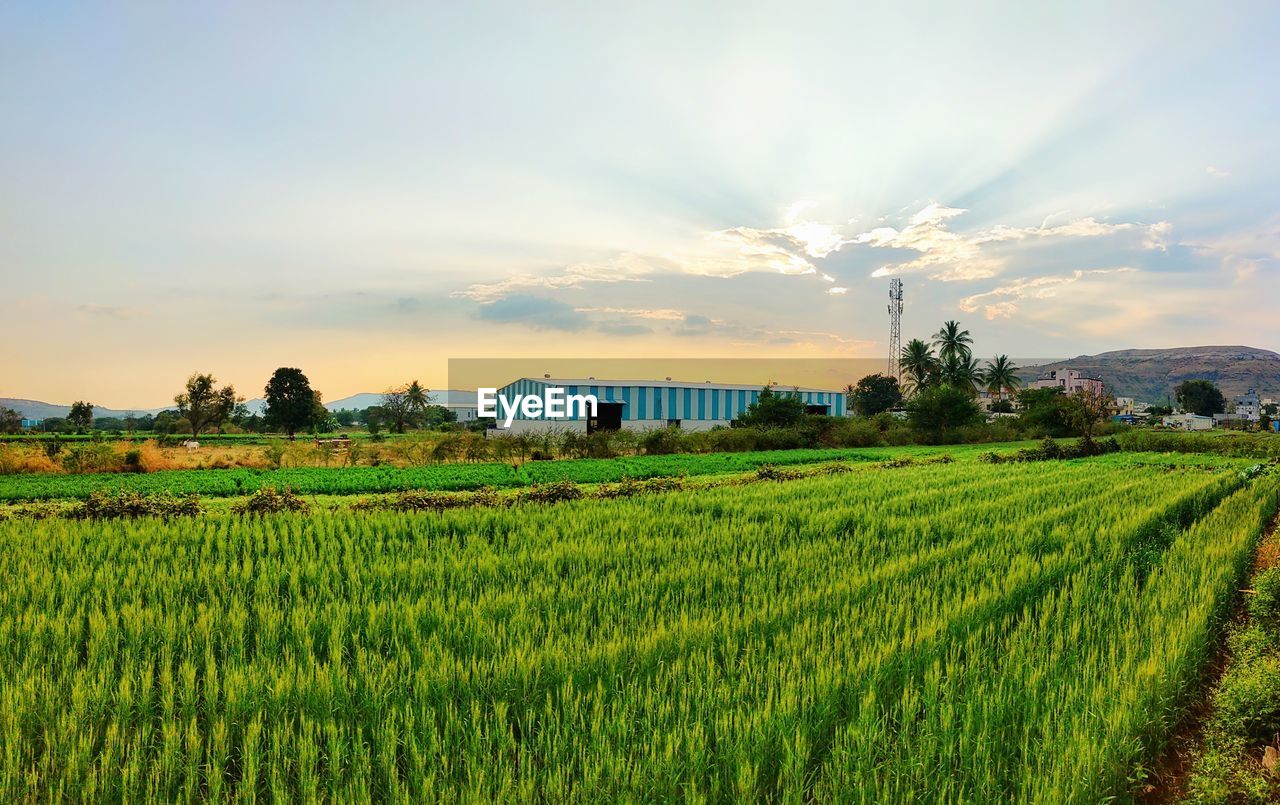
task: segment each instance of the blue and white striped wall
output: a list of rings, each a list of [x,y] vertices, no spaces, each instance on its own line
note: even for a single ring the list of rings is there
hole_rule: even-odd
[[[664,427],[672,420],[679,421],[682,427],[695,430],[725,425],[737,418],[760,397],[761,388],[694,383],[677,385],[611,384],[575,384],[549,380],[523,378],[499,389],[498,393],[512,400],[517,395],[543,396],[545,389],[552,387],[564,388],[566,395],[595,395],[600,402],[623,402],[622,419],[624,427],[639,428]],[[842,392],[808,390],[796,392],[807,405],[826,406],[832,416],[846,416],[846,397]],[[564,425],[579,418],[559,420],[532,419],[517,413],[512,430],[526,430],[528,426],[517,427],[515,422]],[[777,387],[777,393],[794,393],[784,387]],[[581,417],[581,424],[585,427],[585,417]]]

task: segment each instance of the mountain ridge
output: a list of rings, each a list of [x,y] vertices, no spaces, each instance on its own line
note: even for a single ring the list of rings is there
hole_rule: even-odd
[[[66,418],[71,406],[23,398],[0,398],[0,408],[10,408],[19,412],[22,417],[35,419]],[[331,411],[347,408],[361,409],[381,404],[382,393],[363,392],[324,403],[324,407]],[[129,414],[136,416],[147,414],[153,415],[176,407],[171,405],[152,408],[116,409],[94,406],[94,417],[124,417]],[[475,401],[475,392],[443,390],[429,392],[433,404],[464,403]],[[244,402],[250,412],[261,415],[265,411],[266,401],[261,398],[252,398]]]
[[[1024,383],[1034,380],[1036,375],[1053,370],[1071,368],[1101,378],[1115,394],[1153,403],[1172,397],[1174,388],[1184,380],[1203,379],[1216,383],[1225,396],[1231,398],[1254,388],[1264,396],[1280,396],[1280,353],[1242,345],[1205,345],[1156,349],[1132,349],[1116,350],[1033,366],[1022,367],[1021,374]]]

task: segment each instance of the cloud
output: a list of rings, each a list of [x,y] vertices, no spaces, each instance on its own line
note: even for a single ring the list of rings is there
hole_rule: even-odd
[[[1258,225],[1241,229],[1199,242],[1184,242],[1178,245],[1186,246],[1195,252],[1218,260],[1220,270],[1231,275],[1235,283],[1246,283],[1254,279],[1260,272],[1280,265],[1280,215],[1276,215]]]
[[[1216,178],[1225,178],[1231,176],[1230,172],[1219,169],[1211,165],[1206,167],[1206,173],[1210,176]]]
[[[849,289],[846,287],[834,286],[826,290],[826,293],[830,295],[846,295]]]
[[[89,303],[78,306],[77,310],[87,315],[118,320],[126,320],[135,319],[145,315],[141,310],[132,307],[103,305]]]
[[[517,294],[481,305],[476,314],[478,318],[484,321],[499,323],[517,323],[541,330],[554,330],[574,332],[587,329],[591,324],[589,318],[566,303],[541,297]]]
[[[1087,276],[1135,272],[1135,268],[1123,267],[1110,269],[1077,270],[1067,275],[1016,279],[986,292],[962,298],[958,304],[961,311],[969,313],[977,312],[981,307],[987,320],[1010,319],[1019,310],[1015,302],[1026,299],[1047,299],[1057,296],[1063,287],[1078,282]],[[989,304],[982,304],[989,299]]]
[[[1094,238],[1134,231],[1143,233],[1142,248],[1164,250],[1166,237],[1171,231],[1171,225],[1164,221],[1149,225],[1126,223],[1110,224],[1089,216],[1054,226],[1047,225],[1048,218],[1039,226],[1014,227],[1003,224],[969,234],[957,233],[948,228],[950,220],[963,214],[966,210],[932,203],[913,215],[905,228],[879,227],[855,236],[851,242],[873,248],[901,249],[918,252],[920,256],[906,262],[886,264],[871,274],[877,278],[917,272],[927,273],[930,278],[945,281],[969,281],[990,278],[1002,273],[1010,260],[1007,254],[993,253],[989,247],[996,244],[1011,244],[1032,240]]]
[[[656,269],[649,258],[634,253],[623,253],[604,263],[582,263],[571,265],[558,274],[544,275],[518,274],[507,279],[489,283],[476,283],[463,290],[454,292],[451,296],[483,303],[490,303],[525,289],[580,289],[590,283],[645,282]]]
[[[603,333],[621,336],[629,336],[653,333],[653,328],[638,324],[619,322],[600,322],[595,324],[595,329]]]
[[[664,321],[681,321],[685,319],[687,314],[683,311],[674,309],[646,309],[611,307],[576,307],[577,312],[627,316],[645,319]]]

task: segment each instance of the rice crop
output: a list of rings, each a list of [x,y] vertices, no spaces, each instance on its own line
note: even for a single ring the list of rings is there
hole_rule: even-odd
[[[1130,794],[1151,751],[1158,749],[1196,679],[1260,531],[1277,507],[1276,475],[1108,458],[1008,465],[942,463],[647,496],[424,514],[387,512],[133,521],[0,523],[0,598],[0,800],[165,800],[621,801],[762,799],[781,801],[1095,801]]]

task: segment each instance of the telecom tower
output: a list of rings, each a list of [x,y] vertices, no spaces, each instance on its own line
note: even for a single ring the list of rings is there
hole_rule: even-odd
[[[903,284],[901,279],[894,278],[891,282],[889,292],[890,337],[889,344],[888,375],[901,381],[900,357],[901,353],[901,317],[903,305]]]

